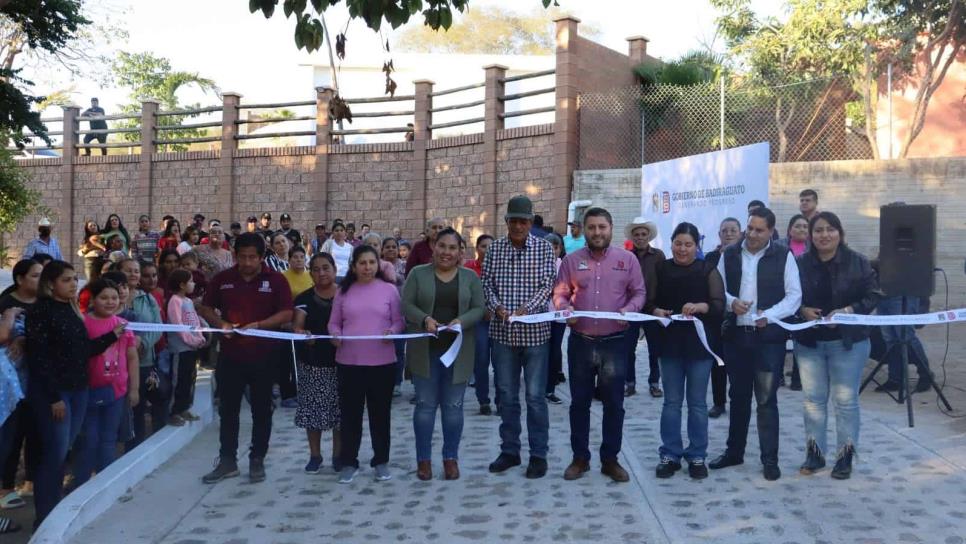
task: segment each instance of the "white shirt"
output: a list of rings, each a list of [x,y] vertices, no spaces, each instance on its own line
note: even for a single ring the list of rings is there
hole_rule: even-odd
[[[764,317],[779,320],[793,315],[801,307],[802,295],[799,273],[795,259],[792,253],[788,251],[784,272],[784,283],[785,297],[772,307],[759,313],[757,305],[757,275],[759,262],[770,246],[772,241],[764,248],[753,254],[747,248],[747,241],[743,241],[741,247],[741,259],[742,271],[739,289],[739,297],[732,296],[727,290],[727,281],[725,269],[725,259],[723,255],[718,264],[718,270],[726,287],[726,297],[727,311],[732,311],[733,302],[738,298],[744,301],[752,301],[748,313],[737,317],[736,325],[741,326],[755,326],[755,320]]]
[[[323,244],[321,251],[330,253],[336,264],[337,277],[344,277],[348,272],[352,254],[354,247],[347,241],[340,245],[336,242],[334,238],[331,238]]]

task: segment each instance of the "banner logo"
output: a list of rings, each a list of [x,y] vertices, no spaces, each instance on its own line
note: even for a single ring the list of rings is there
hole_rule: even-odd
[[[665,215],[670,212],[670,193],[665,190],[662,194],[662,211]]]

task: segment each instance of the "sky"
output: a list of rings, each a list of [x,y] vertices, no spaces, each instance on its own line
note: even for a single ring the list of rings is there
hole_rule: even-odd
[[[327,64],[327,53],[324,49],[310,55],[295,48],[293,37],[294,24],[282,16],[280,6],[275,16],[267,20],[260,14],[248,13],[248,0],[88,0],[95,19],[123,28],[129,34],[126,42],[103,43],[101,51],[107,53],[119,50],[134,52],[148,51],[170,59],[174,69],[195,72],[216,82],[220,90],[240,92],[246,102],[308,100],[314,98],[311,71],[300,64]],[[601,30],[600,42],[623,53],[627,50],[626,38],[636,35],[649,37],[649,55],[671,59],[713,41],[715,10],[704,0],[558,0],[562,10]],[[125,100],[128,91],[91,77],[74,78],[43,66],[25,68],[25,75],[37,82],[36,92],[42,94],[61,89],[71,89],[74,102],[86,107],[90,96],[98,96],[102,105],[109,113]],[[357,21],[349,23],[346,63],[378,58],[381,43],[403,29],[384,31],[381,37]],[[540,0],[473,0],[470,6],[493,5],[509,9],[528,10],[541,5]],[[326,12],[331,31],[338,32],[344,29],[349,17],[342,3]],[[221,101],[217,95],[188,90],[179,94],[184,102],[214,105]],[[774,12],[778,0],[752,0],[759,12]],[[422,16],[417,16],[409,24],[422,25]]]

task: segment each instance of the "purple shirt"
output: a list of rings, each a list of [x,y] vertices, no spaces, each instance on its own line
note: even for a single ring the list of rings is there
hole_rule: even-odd
[[[553,303],[557,309],[573,308],[573,310],[611,312],[639,312],[645,303],[645,286],[638,259],[634,254],[621,248],[609,247],[599,256],[594,256],[586,246],[565,257],[560,265],[553,293]],[[619,333],[628,327],[614,320],[599,320],[580,317],[572,328],[575,332],[589,336],[607,336]]]
[[[400,296],[395,285],[377,279],[365,284],[354,283],[345,294],[340,291],[334,299],[332,311],[328,326],[329,334],[353,336],[360,335],[383,335],[386,330],[391,330],[394,335],[404,331],[404,322],[401,310]],[[392,340],[343,340],[336,353],[336,360],[339,364],[361,366],[377,366],[396,362],[395,348]]]

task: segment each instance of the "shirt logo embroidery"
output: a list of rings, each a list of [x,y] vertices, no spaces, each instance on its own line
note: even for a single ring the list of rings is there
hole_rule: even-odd
[[[580,261],[578,265],[578,270],[589,270],[589,267],[586,261]]]
[[[266,293],[271,293],[272,291],[270,286],[270,282],[267,280],[263,280],[261,285],[258,290],[259,292]]]
[[[225,283],[220,286],[221,291],[222,290],[229,289],[233,289],[234,287],[235,286],[231,283]]]

